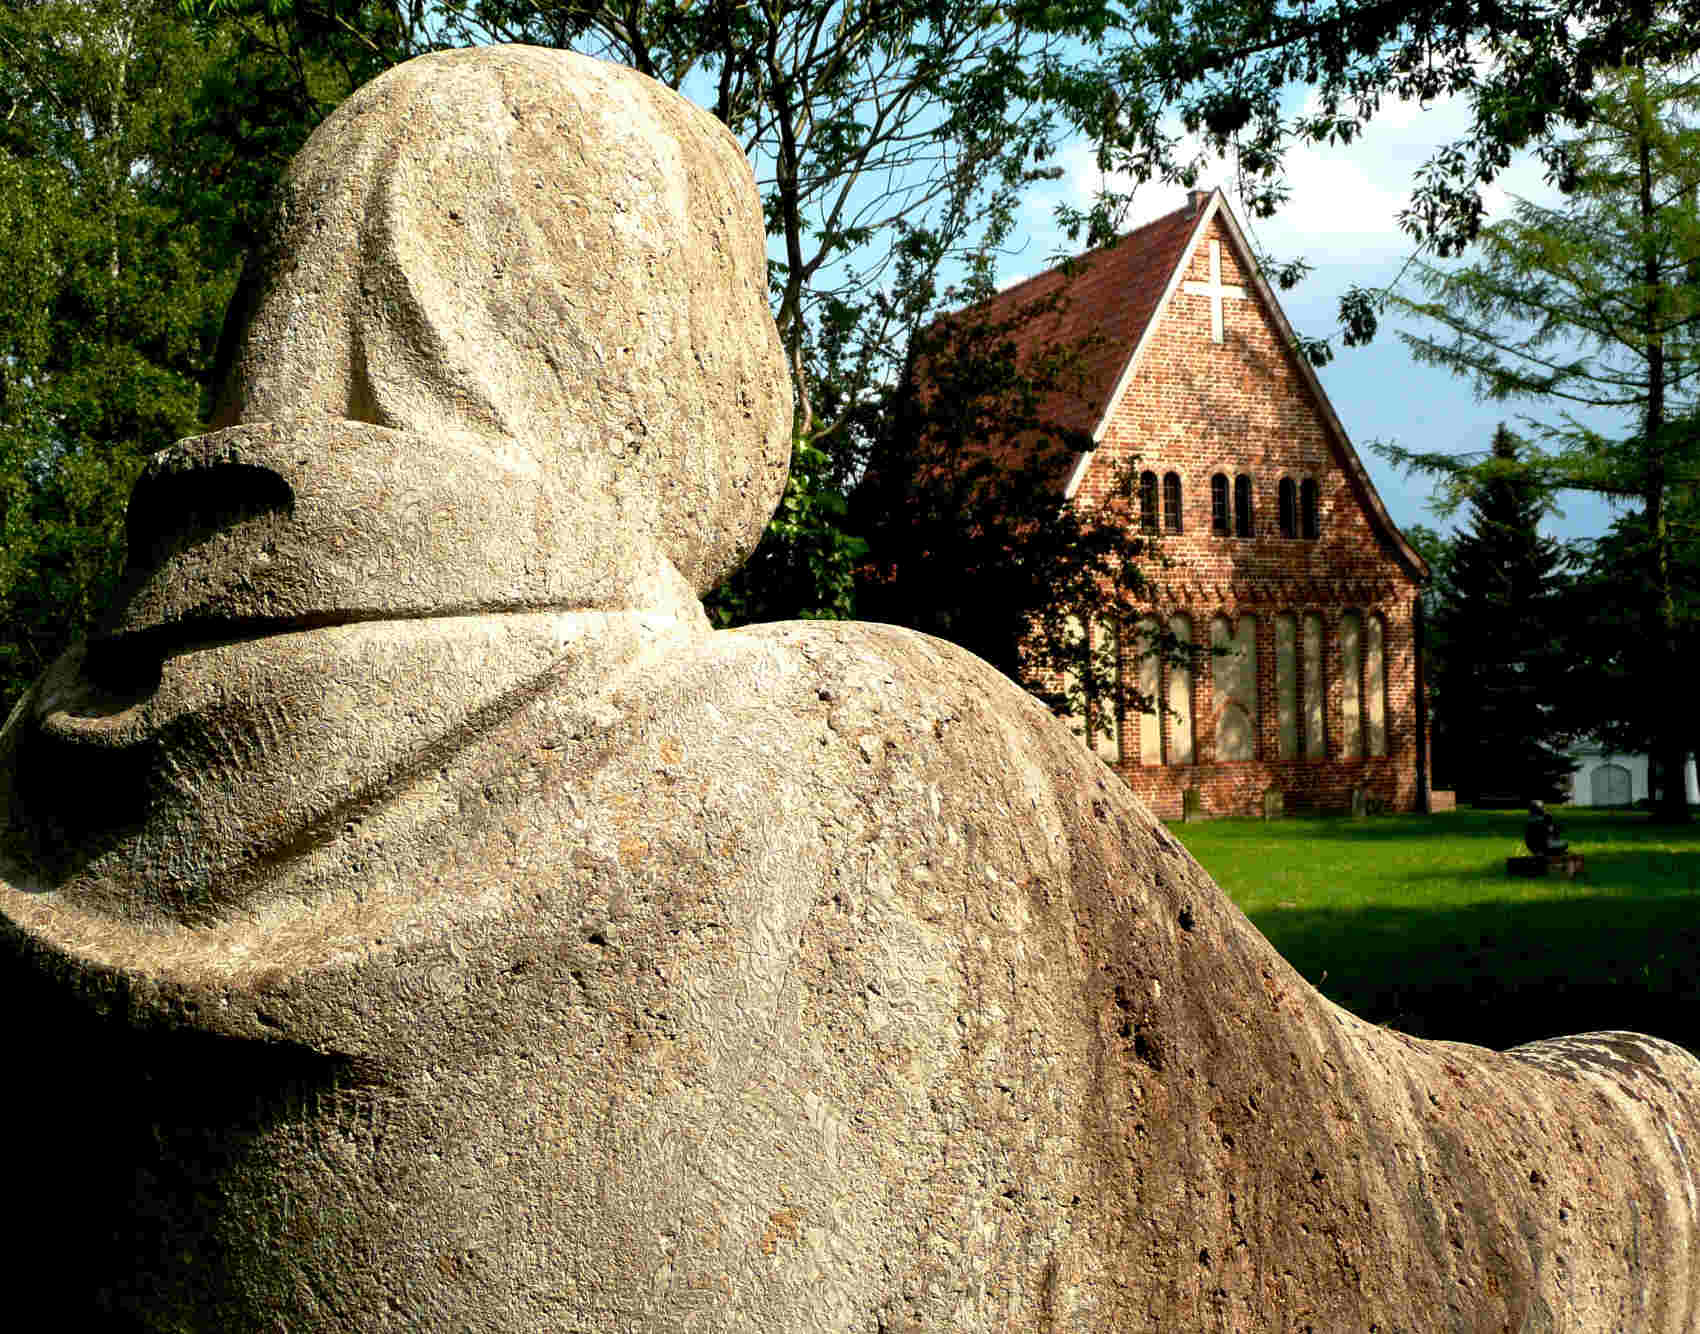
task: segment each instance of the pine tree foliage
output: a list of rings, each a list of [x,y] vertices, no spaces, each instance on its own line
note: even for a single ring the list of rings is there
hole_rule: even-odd
[[[1640,642],[1644,609],[1657,600],[1645,554],[1651,545],[1643,513],[1636,511],[1621,515],[1604,536],[1594,544],[1577,579],[1576,618],[1587,690],[1578,692],[1578,716],[1592,738],[1625,755],[1658,753],[1664,733],[1700,721],[1691,711],[1672,707],[1664,696],[1643,689],[1636,678],[1644,657]],[[1672,556],[1672,589],[1675,635],[1681,660],[1692,663],[1700,652],[1700,500],[1690,485],[1673,486],[1665,512]],[[1690,754],[1700,754],[1700,734],[1690,733],[1684,739]],[[1663,786],[1656,776],[1650,786]]]
[[[1417,357],[1471,379],[1484,399],[1529,401],[1552,414],[1533,424],[1539,443],[1508,458],[1421,454],[1384,446],[1383,456],[1438,476],[1444,502],[1456,505],[1495,481],[1525,479],[1547,493],[1580,488],[1639,506],[1639,519],[1621,550],[1617,599],[1633,616],[1628,670],[1639,694],[1665,702],[1667,722],[1656,736],[1655,763],[1666,772],[1680,772],[1695,716],[1681,661],[1684,610],[1678,587],[1681,535],[1670,519],[1674,490],[1700,479],[1700,166],[1700,79],[1693,70],[1660,70],[1644,60],[1618,71],[1594,94],[1588,130],[1561,146],[1570,193],[1555,207],[1519,202],[1510,218],[1483,231],[1480,258],[1462,268],[1422,268],[1429,299],[1401,301],[1402,308],[1445,332],[1406,338]],[[1659,810],[1665,819],[1687,818],[1682,792],[1672,786]],[[1616,433],[1591,424],[1601,413],[1622,423]]]
[[[1570,659],[1566,638],[1568,591],[1566,554],[1557,540],[1539,534],[1539,521],[1546,507],[1535,483],[1508,473],[1484,484],[1472,496],[1468,526],[1453,542],[1446,586],[1434,615],[1434,630],[1447,647],[1436,713],[1443,718],[1435,744],[1463,800],[1506,796],[1519,802],[1568,800],[1572,763],[1560,751],[1566,738]],[[1508,465],[1518,461],[1520,441],[1502,425],[1494,436],[1490,455]]]

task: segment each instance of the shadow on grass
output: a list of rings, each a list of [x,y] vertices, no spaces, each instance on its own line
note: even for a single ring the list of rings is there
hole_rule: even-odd
[[[1353,843],[1398,842],[1431,835],[1450,841],[1465,840],[1501,841],[1510,849],[1521,850],[1527,816],[1522,810],[1464,810],[1435,815],[1395,815],[1353,819],[1337,816],[1297,816],[1292,822],[1302,826],[1306,838]],[[1559,808],[1556,812],[1562,833],[1585,852],[1602,843],[1638,844],[1664,837],[1691,841],[1700,836],[1700,824],[1660,823],[1645,813],[1608,808]],[[1245,826],[1248,838],[1255,838],[1261,821],[1234,821]]]
[[[1465,815],[1376,817],[1357,819],[1338,817],[1304,818],[1303,827],[1306,838],[1355,843],[1404,842],[1431,830],[1449,840],[1470,839],[1509,841],[1521,845],[1526,817],[1519,814],[1502,812],[1472,813]],[[1255,831],[1257,826],[1248,820],[1247,827]]]
[[[1591,843],[1578,850],[1585,855],[1587,872],[1575,881],[1567,897],[1617,900],[1652,897],[1681,897],[1700,892],[1700,852],[1676,852],[1630,846],[1606,851]],[[1531,882],[1510,878],[1505,865],[1506,857],[1524,854],[1521,850],[1501,856],[1490,854],[1479,863],[1461,865],[1454,863],[1423,869],[1401,868],[1398,878],[1403,885],[1430,881],[1455,883],[1461,878],[1480,879],[1485,885],[1502,885],[1505,904],[1523,909],[1528,897],[1515,891]]]
[[[1700,850],[1672,852],[1664,850],[1626,846],[1620,849],[1602,849],[1592,844],[1584,850],[1588,880],[1612,884],[1658,885],[1658,889],[1636,889],[1638,893],[1655,892],[1671,893],[1700,892]]]
[[[1290,963],[1325,995],[1364,1018],[1422,1037],[1464,1041],[1498,1049],[1565,1033],[1621,1028],[1650,1033],[1700,1052],[1700,896],[1668,891],[1648,898],[1593,892],[1579,885],[1574,896],[1560,900],[1485,902],[1461,908],[1368,907],[1352,910],[1276,909],[1259,913],[1255,923]],[[1700,858],[1681,855],[1683,870],[1700,872]]]

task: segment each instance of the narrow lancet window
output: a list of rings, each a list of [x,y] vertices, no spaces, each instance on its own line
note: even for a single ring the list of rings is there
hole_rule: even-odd
[[[1163,698],[1161,692],[1161,664],[1156,652],[1158,625],[1154,619],[1147,618],[1140,621],[1137,630],[1137,689],[1150,706],[1150,710],[1139,715],[1139,763],[1148,766],[1160,766],[1163,762]]]
[[[1298,534],[1297,493],[1296,485],[1291,478],[1283,477],[1278,484],[1278,516],[1280,537],[1288,539],[1296,538]]]
[[[1227,536],[1231,534],[1231,522],[1228,479],[1224,473],[1214,474],[1211,480],[1212,529],[1214,535]]]
[[[1237,629],[1224,615],[1213,618],[1210,626],[1216,707],[1216,759],[1223,762],[1248,761],[1256,758],[1258,725],[1257,710],[1257,680],[1256,619],[1247,613],[1238,618]]]
[[[1325,708],[1327,693],[1324,671],[1324,629],[1321,616],[1314,612],[1307,612],[1302,619],[1302,654],[1300,662],[1302,674],[1302,705],[1301,724],[1304,756],[1309,759],[1321,759],[1326,757]]]
[[[1300,753],[1298,620],[1291,612],[1278,615],[1275,622],[1276,682],[1279,746],[1279,758],[1286,760],[1297,759]]]
[[[1319,538],[1320,524],[1318,486],[1314,479],[1306,478],[1300,488],[1300,501],[1303,538],[1313,540]]]
[[[1110,765],[1120,763],[1121,735],[1119,705],[1122,664],[1122,645],[1119,623],[1111,620],[1092,623],[1089,651],[1092,655],[1092,670],[1089,674],[1088,721],[1092,750]]]
[[[1388,736],[1386,710],[1385,622],[1378,613],[1368,617],[1365,628],[1365,676],[1367,751],[1371,757],[1382,757],[1388,754]]]
[[[1362,707],[1363,639],[1363,617],[1358,611],[1347,611],[1341,617],[1339,633],[1341,688],[1341,707],[1340,756],[1347,759],[1360,759],[1364,756]]]
[[[1169,665],[1166,672],[1167,684],[1168,735],[1167,762],[1171,765],[1189,765],[1194,763],[1194,743],[1193,720],[1194,691],[1193,668],[1184,661]],[[1186,614],[1177,614],[1170,619],[1170,630],[1178,648],[1184,651],[1192,644],[1192,621]]]

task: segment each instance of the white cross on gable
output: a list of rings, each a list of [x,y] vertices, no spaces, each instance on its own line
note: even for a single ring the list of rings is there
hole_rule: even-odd
[[[1243,287],[1231,285],[1224,286],[1221,281],[1221,256],[1220,243],[1213,239],[1208,242],[1210,277],[1210,282],[1188,281],[1182,284],[1186,293],[1207,296],[1211,299],[1211,317],[1212,341],[1218,343],[1224,342],[1223,298],[1245,299],[1246,293]]]

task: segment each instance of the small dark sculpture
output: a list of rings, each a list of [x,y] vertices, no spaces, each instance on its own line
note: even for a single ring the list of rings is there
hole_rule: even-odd
[[[1568,843],[1560,836],[1561,832],[1556,820],[1546,811],[1542,802],[1536,799],[1530,805],[1524,840],[1531,853],[1541,857],[1551,857],[1565,854],[1568,850]]]

